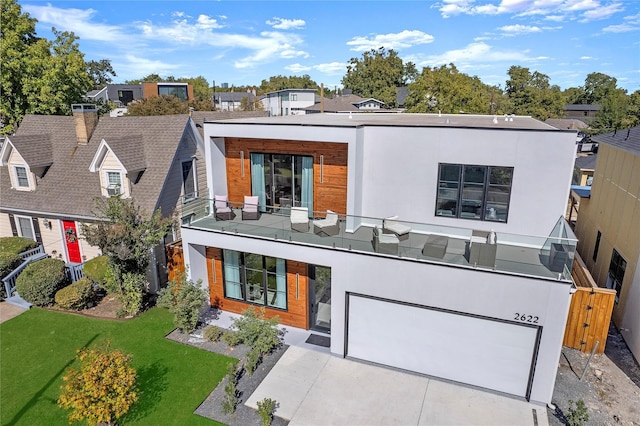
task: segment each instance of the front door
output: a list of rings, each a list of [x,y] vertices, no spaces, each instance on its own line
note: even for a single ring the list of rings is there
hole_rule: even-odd
[[[76,263],[81,263],[82,260],[80,252],[80,248],[77,235],[77,230],[76,225],[74,221],[66,221],[62,221],[63,226],[63,230],[65,241],[66,249],[69,262]]]
[[[310,329],[330,333],[331,323],[331,268],[317,265],[309,265],[309,319]]]

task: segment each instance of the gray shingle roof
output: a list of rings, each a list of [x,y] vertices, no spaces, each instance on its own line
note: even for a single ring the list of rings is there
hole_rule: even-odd
[[[129,172],[139,171],[146,168],[144,140],[142,134],[138,134],[125,137],[108,137],[104,140],[112,151],[121,162],[125,169]]]
[[[45,177],[37,180],[36,188],[33,192],[11,190],[9,174],[6,167],[0,168],[0,191],[2,195],[0,202],[0,209],[7,209],[48,213],[71,217],[92,217],[95,204],[94,198],[101,195],[100,179],[98,173],[89,172],[89,167],[101,140],[114,141],[128,140],[139,145],[129,148],[126,155],[134,166],[140,163],[139,153],[143,151],[147,169],[132,189],[132,196],[144,211],[150,213],[155,209],[166,178],[189,119],[188,115],[179,115],[140,117],[101,117],[88,145],[77,145],[73,116],[56,116],[26,115],[16,133],[19,138],[50,133],[53,161]],[[43,144],[40,136],[31,139],[30,149],[36,150]]]
[[[45,167],[52,164],[53,160],[51,136],[50,134],[42,134],[40,135],[29,135],[21,136],[17,135],[8,137],[11,143],[20,154],[30,168]]]
[[[640,155],[640,125],[629,129],[619,130],[609,133],[592,136],[592,141],[595,142],[611,145],[636,155]]]
[[[559,129],[584,129],[590,126],[581,120],[565,118],[561,119],[553,119],[552,118],[545,120],[545,124],[546,123]]]
[[[595,168],[597,158],[597,154],[591,154],[593,155],[579,156],[577,157],[575,161],[575,167],[576,167],[582,170],[594,170]]]

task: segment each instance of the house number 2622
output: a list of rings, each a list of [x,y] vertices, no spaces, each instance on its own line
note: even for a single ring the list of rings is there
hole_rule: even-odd
[[[515,318],[514,319],[518,321],[532,323],[537,324],[539,319],[539,317],[537,316],[522,314],[516,312],[515,314]]]

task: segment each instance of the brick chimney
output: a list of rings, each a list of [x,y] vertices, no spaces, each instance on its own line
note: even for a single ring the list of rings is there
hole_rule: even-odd
[[[89,104],[72,104],[72,109],[78,145],[87,145],[98,122],[97,105]]]

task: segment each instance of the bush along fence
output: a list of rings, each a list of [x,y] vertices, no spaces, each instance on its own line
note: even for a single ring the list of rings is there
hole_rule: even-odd
[[[41,245],[33,249],[20,253],[20,257],[24,260],[21,264],[4,278],[2,280],[6,293],[7,299],[17,295],[16,292],[16,280],[19,274],[32,262],[49,257],[45,252],[43,246]],[[83,266],[84,268],[84,262],[80,264],[65,264],[65,271],[71,282],[75,282],[84,277]]]

